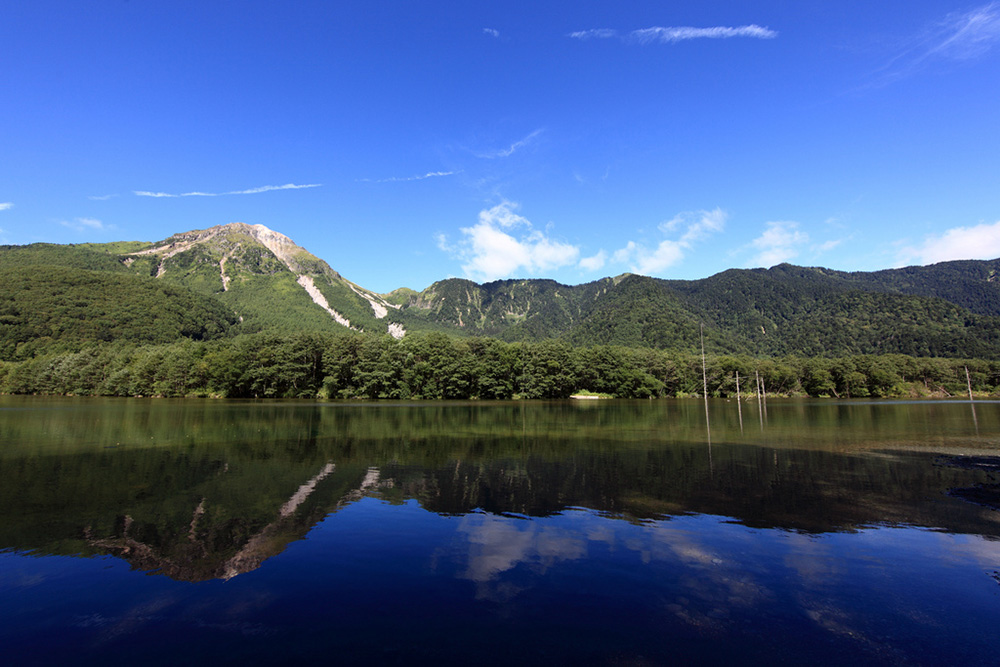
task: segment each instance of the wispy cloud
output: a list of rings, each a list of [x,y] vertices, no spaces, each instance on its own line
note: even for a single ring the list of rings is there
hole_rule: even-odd
[[[825,253],[838,247],[844,243],[848,239],[842,238],[840,239],[828,240],[813,247],[813,251],[819,254]]]
[[[687,26],[671,27],[654,26],[623,33],[613,29],[593,29],[573,32],[567,36],[581,40],[598,39],[619,39],[623,41],[642,44],[653,43],[669,44],[698,39],[727,39],[739,37],[762,39],[772,39],[778,36],[777,32],[769,28],[753,24],[741,26],[717,26],[700,28]]]
[[[720,208],[710,210],[683,212],[658,226],[659,230],[665,234],[680,234],[679,238],[665,239],[653,248],[631,241],[614,253],[613,260],[617,263],[628,265],[633,272],[648,275],[659,273],[682,261],[686,253],[692,249],[695,244],[724,229],[728,215]]]
[[[255,194],[272,191],[283,190],[290,190],[320,187],[323,184],[294,184],[291,183],[282,185],[270,185],[242,190],[231,191],[216,193],[196,191],[176,194],[172,193],[149,191],[132,191],[135,195],[140,196],[158,198],[167,198],[190,197],[196,196],[203,197]]]
[[[106,225],[101,221],[94,218],[81,217],[68,221],[60,221],[60,224],[64,226],[79,232],[92,231],[107,231],[115,228],[111,225]]]
[[[458,174],[463,172],[459,171],[447,171],[429,172],[425,174],[407,177],[392,177],[380,179],[358,179],[358,182],[389,183],[394,182],[403,182],[424,180],[430,178],[449,176]]]
[[[766,223],[766,230],[749,244],[758,252],[751,260],[753,266],[771,267],[791,260],[797,257],[801,248],[809,243],[809,237],[807,233],[799,230],[799,223],[792,221],[777,221]]]
[[[88,197],[89,200],[98,201],[106,201],[119,196],[118,194],[107,194],[109,195],[89,196]]]
[[[13,208],[14,204],[11,202],[0,202],[0,211],[8,210],[12,208]]]
[[[969,227],[957,227],[949,229],[939,236],[929,236],[918,246],[904,248],[900,254],[900,264],[930,264],[939,262],[963,259],[992,259],[1000,257],[1000,221],[991,224],[985,223]]]
[[[568,36],[572,38],[581,40],[598,39],[607,39],[620,37],[620,33],[616,30],[612,29],[587,29],[589,30],[576,31],[568,34]]]
[[[881,77],[877,83],[883,84],[908,76],[933,63],[964,61],[974,60],[988,53],[1000,42],[1000,2],[991,2],[965,12],[952,13],[909,40],[905,45],[879,72]]]
[[[466,275],[477,280],[490,281],[512,276],[519,272],[534,275],[577,263],[579,248],[570,244],[560,242],[535,229],[530,221],[517,213],[518,203],[505,201],[493,207],[480,211],[477,224],[460,230],[463,236],[461,241],[452,246],[445,235],[438,236],[438,244],[441,249],[464,262],[462,268]]]
[[[500,33],[498,30],[491,28],[483,28],[483,33],[491,37],[496,38],[500,38]]]
[[[492,159],[508,157],[512,155],[519,150],[529,145],[539,136],[544,132],[543,128],[535,130],[520,140],[516,141],[507,148],[483,153],[476,153],[477,158]]]

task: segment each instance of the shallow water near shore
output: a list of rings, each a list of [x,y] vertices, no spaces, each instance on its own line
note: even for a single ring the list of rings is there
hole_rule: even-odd
[[[346,403],[0,397],[0,646],[13,662],[87,664],[133,659],[153,664],[322,660],[335,663],[640,664],[796,661],[827,665],[851,661],[920,664],[993,662],[1000,647],[995,631],[1000,616],[1000,402],[768,400],[765,411],[755,402],[712,401],[707,415],[700,401],[610,401],[426,403]]]

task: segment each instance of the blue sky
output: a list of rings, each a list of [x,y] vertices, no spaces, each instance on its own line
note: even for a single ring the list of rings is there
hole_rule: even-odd
[[[482,281],[511,277],[548,277],[571,285],[629,271],[667,278],[698,279],[732,267],[766,267],[783,261],[846,270],[871,270],[954,259],[1000,257],[1000,3],[909,0],[815,2],[631,1],[536,2],[157,0],[62,2],[6,2],[0,18],[0,243],[148,241],[228,222],[262,224],[287,235],[357,284],[382,292],[456,276]]]

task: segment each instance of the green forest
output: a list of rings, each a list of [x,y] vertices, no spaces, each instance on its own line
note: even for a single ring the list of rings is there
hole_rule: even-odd
[[[564,341],[505,342],[489,338],[456,338],[438,333],[416,333],[399,340],[386,335],[349,333],[251,334],[212,340],[187,339],[167,344],[93,343],[74,351],[48,351],[27,359],[0,362],[0,393],[111,396],[364,399],[559,399],[583,392],[617,398],[701,397],[705,384],[710,397],[751,397],[759,388],[768,395],[855,398],[862,397],[968,396],[968,382],[978,396],[1000,396],[1000,361],[914,357],[897,354],[819,358],[792,356],[759,359],[748,355],[710,354],[704,361],[699,353],[614,346],[575,347]]]
[[[669,281],[628,274],[571,287],[549,280],[503,280],[481,285],[462,279],[441,280],[422,291],[398,290],[383,297],[353,284],[289,240],[282,260],[260,242],[258,228],[236,223],[174,236],[159,243],[0,246],[0,393],[57,395],[357,399],[551,399],[582,393],[624,398],[755,395],[858,397],[966,396],[1000,394],[1000,260],[955,262],[870,273],[849,273],[783,264],[770,269],[730,270],[699,281]],[[339,323],[307,294],[302,281],[310,282],[351,325]],[[388,321],[408,332],[400,341],[386,334]]]

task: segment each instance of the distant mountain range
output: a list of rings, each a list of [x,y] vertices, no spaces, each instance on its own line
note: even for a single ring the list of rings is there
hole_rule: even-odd
[[[1000,260],[952,262],[923,267],[852,273],[783,264],[769,269],[729,270],[699,281],[665,280],[629,274],[571,286],[544,279],[504,280],[483,284],[461,279],[440,280],[420,292],[404,288],[382,295],[351,282],[287,237],[260,225],[236,223],[181,233],[161,241],[66,245],[0,246],[0,359],[23,358],[49,346],[68,347],[94,341],[161,343],[186,338],[200,340],[246,332],[352,331],[404,336],[408,332],[432,330],[460,336],[487,336],[509,341],[559,338],[576,345],[606,344],[667,349],[697,350],[703,330],[707,348],[714,352],[822,356],[876,353],[898,353],[921,356],[996,358],[1000,353]]]

